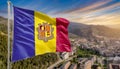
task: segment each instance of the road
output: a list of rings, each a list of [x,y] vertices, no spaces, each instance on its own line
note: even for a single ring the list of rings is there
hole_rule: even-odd
[[[59,64],[64,61],[68,61],[77,56],[75,55],[76,56],[72,56],[67,59],[61,60],[63,59],[60,59],[55,63],[47,68],[48,69],[52,69]]]

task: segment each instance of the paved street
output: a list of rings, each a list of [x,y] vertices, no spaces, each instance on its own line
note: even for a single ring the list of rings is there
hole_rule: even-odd
[[[52,69],[59,64],[64,61],[66,61],[70,60],[75,57],[77,56],[75,55],[76,56],[72,56],[65,60],[60,59],[55,63],[46,69]]]

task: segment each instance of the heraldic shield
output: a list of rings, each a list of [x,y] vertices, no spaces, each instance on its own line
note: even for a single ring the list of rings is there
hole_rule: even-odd
[[[39,40],[43,40],[45,42],[49,42],[47,41],[51,39],[54,38],[53,33],[52,33],[54,29],[51,24],[45,23],[41,24],[39,24],[38,29],[37,27],[38,31],[38,38]]]

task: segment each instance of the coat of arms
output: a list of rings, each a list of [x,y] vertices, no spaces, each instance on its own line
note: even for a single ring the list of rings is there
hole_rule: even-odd
[[[53,26],[47,23],[42,23],[44,24],[39,24],[38,29],[38,39],[40,40],[44,40],[42,41],[46,42],[51,39],[53,38],[53,33],[52,33],[54,29],[55,28],[51,27]]]

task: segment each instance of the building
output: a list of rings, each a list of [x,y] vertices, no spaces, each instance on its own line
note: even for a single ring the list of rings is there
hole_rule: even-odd
[[[91,60],[90,60],[86,58],[83,58],[78,60],[79,62],[78,61],[79,65],[78,63],[78,69],[91,69],[92,64]]]
[[[84,65],[84,69],[91,69],[92,66],[91,61],[92,60],[87,60]]]
[[[109,57],[107,60],[107,61],[110,65],[110,63],[120,64],[120,57],[116,56],[114,57]]]
[[[70,53],[69,51],[69,56],[71,56],[75,54],[77,50],[76,47],[77,46],[72,46],[72,49]]]
[[[94,64],[96,65],[92,65],[92,69],[97,69],[98,68],[98,64]]]
[[[95,55],[90,58],[92,66],[96,60],[96,56]]]
[[[120,57],[118,56],[114,56],[116,57],[109,57],[107,61],[108,65],[108,68],[111,69],[120,69]]]
[[[70,61],[69,61],[65,63],[58,69],[68,69],[70,67],[71,63]]]
[[[68,68],[71,69],[77,69],[77,64],[73,64]]]
[[[64,53],[60,53],[60,57],[63,59],[65,59],[69,58],[69,52],[62,52]]]
[[[109,69],[120,69],[120,64],[109,64]]]
[[[96,60],[96,56],[93,56],[89,58],[79,58],[78,61],[78,69],[91,69],[92,66]]]

